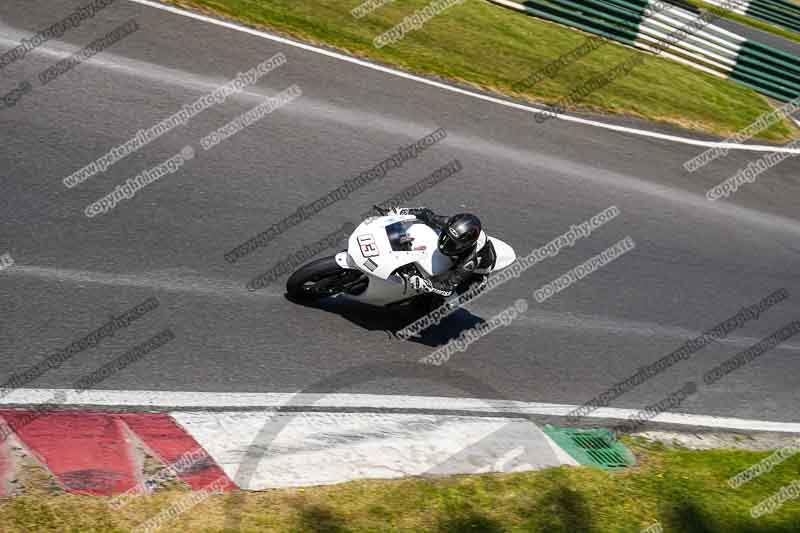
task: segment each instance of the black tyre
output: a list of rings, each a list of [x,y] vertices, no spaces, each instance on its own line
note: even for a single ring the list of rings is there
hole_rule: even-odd
[[[308,263],[293,273],[286,282],[286,290],[289,297],[298,300],[308,301],[331,296],[360,287],[366,283],[366,276],[359,270],[343,269],[339,266],[334,257],[327,257]]]

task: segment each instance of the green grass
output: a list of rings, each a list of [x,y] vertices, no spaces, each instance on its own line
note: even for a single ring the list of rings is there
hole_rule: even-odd
[[[558,72],[556,76],[517,94],[511,86],[540,69],[550,61],[580,45],[587,38],[586,34],[478,0],[470,0],[450,8],[398,43],[377,49],[371,44],[375,37],[391,28],[408,15],[428,4],[427,0],[406,0],[389,4],[358,20],[349,14],[362,0],[327,0],[323,2],[296,0],[174,0],[175,3],[235,19],[254,26],[280,31],[309,41],[339,48],[352,54],[396,66],[411,72],[439,77],[540,103],[554,103],[591,78],[606,73],[615,65],[640,52],[614,43],[604,46]],[[672,61],[648,55],[644,62],[631,73],[593,93],[577,104],[578,109],[600,112],[625,114],[727,136],[741,129],[772,108],[767,100],[750,89],[729,81],[716,78]],[[758,135],[759,139],[782,142],[794,137],[797,129],[783,121]],[[549,124],[537,125],[531,119],[531,129]]]
[[[717,15],[742,24],[797,42],[800,42],[800,33],[748,16],[741,15],[718,7],[700,0],[685,0],[689,3],[699,8],[713,13]],[[800,0],[794,0],[797,4]]]
[[[667,532],[692,533],[797,533],[800,529],[800,500],[787,501],[777,512],[757,519],[750,518],[748,509],[800,477],[800,456],[795,456],[737,490],[728,488],[725,480],[768,456],[770,452],[757,452],[725,450],[694,451],[638,441],[630,445],[639,460],[638,467],[615,473],[584,467],[566,467],[519,474],[490,474],[431,479],[414,478],[392,481],[359,481],[332,486],[213,496],[159,529],[163,532],[222,532],[226,514],[226,500],[238,498],[243,532],[355,532],[462,533],[466,532],[591,533],[637,533],[658,521]],[[42,489],[31,488],[29,495],[0,502],[0,528],[4,533],[73,531],[88,532],[128,531],[187,494],[176,487],[150,496],[140,496],[116,513],[107,507],[107,499],[55,494],[47,483]]]

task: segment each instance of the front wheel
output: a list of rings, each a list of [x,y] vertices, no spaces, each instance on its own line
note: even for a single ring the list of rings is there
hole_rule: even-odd
[[[339,266],[334,257],[327,257],[308,263],[293,273],[286,282],[286,290],[289,297],[298,300],[308,301],[331,296],[344,292],[351,292],[367,282],[366,275],[358,270],[344,269]]]

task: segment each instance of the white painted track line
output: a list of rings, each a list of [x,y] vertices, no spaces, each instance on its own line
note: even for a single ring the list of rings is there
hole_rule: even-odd
[[[532,415],[565,416],[577,405],[530,402],[425,396],[350,394],[238,393],[189,392],[102,390],[81,391],[62,389],[14,389],[0,398],[0,405],[38,405],[52,402],[57,392],[66,394],[63,406],[157,408],[161,409],[226,410],[234,411],[244,409],[291,407],[299,410],[310,407],[343,410],[363,409],[368,410],[394,409],[405,410],[502,415]],[[652,422],[684,426],[749,431],[800,433],[800,423],[757,420],[678,413],[663,413],[653,418]],[[583,419],[627,419],[639,411],[635,409],[613,408],[599,408]]]
[[[503,106],[531,113],[540,113],[546,109],[518,103],[479,93],[376,64],[341,53],[317,47],[237,24],[149,0],[129,0],[129,1],[230,29],[333,58],[398,77]],[[800,154],[800,149],[792,149],[779,146],[747,145],[732,143],[705,141],[606,123],[569,115],[557,115],[555,118],[567,121],[615,131],[702,147],[722,147],[734,150]]]
[[[577,463],[535,425],[527,420],[491,417],[415,414],[325,413],[226,412],[174,412],[170,415],[212,456],[217,464],[243,489],[256,490],[338,483],[359,479],[390,479],[408,476],[470,474],[485,472],[520,472]],[[258,455],[258,461],[251,460],[254,453]]]

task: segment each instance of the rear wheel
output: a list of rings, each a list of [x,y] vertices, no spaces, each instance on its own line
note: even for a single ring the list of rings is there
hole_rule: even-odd
[[[288,278],[286,285],[286,290],[289,297],[294,299],[307,301],[336,295],[342,292],[357,292],[364,289],[367,282],[366,275],[358,270],[344,269],[339,266],[334,257],[326,257],[307,264],[296,271]]]

